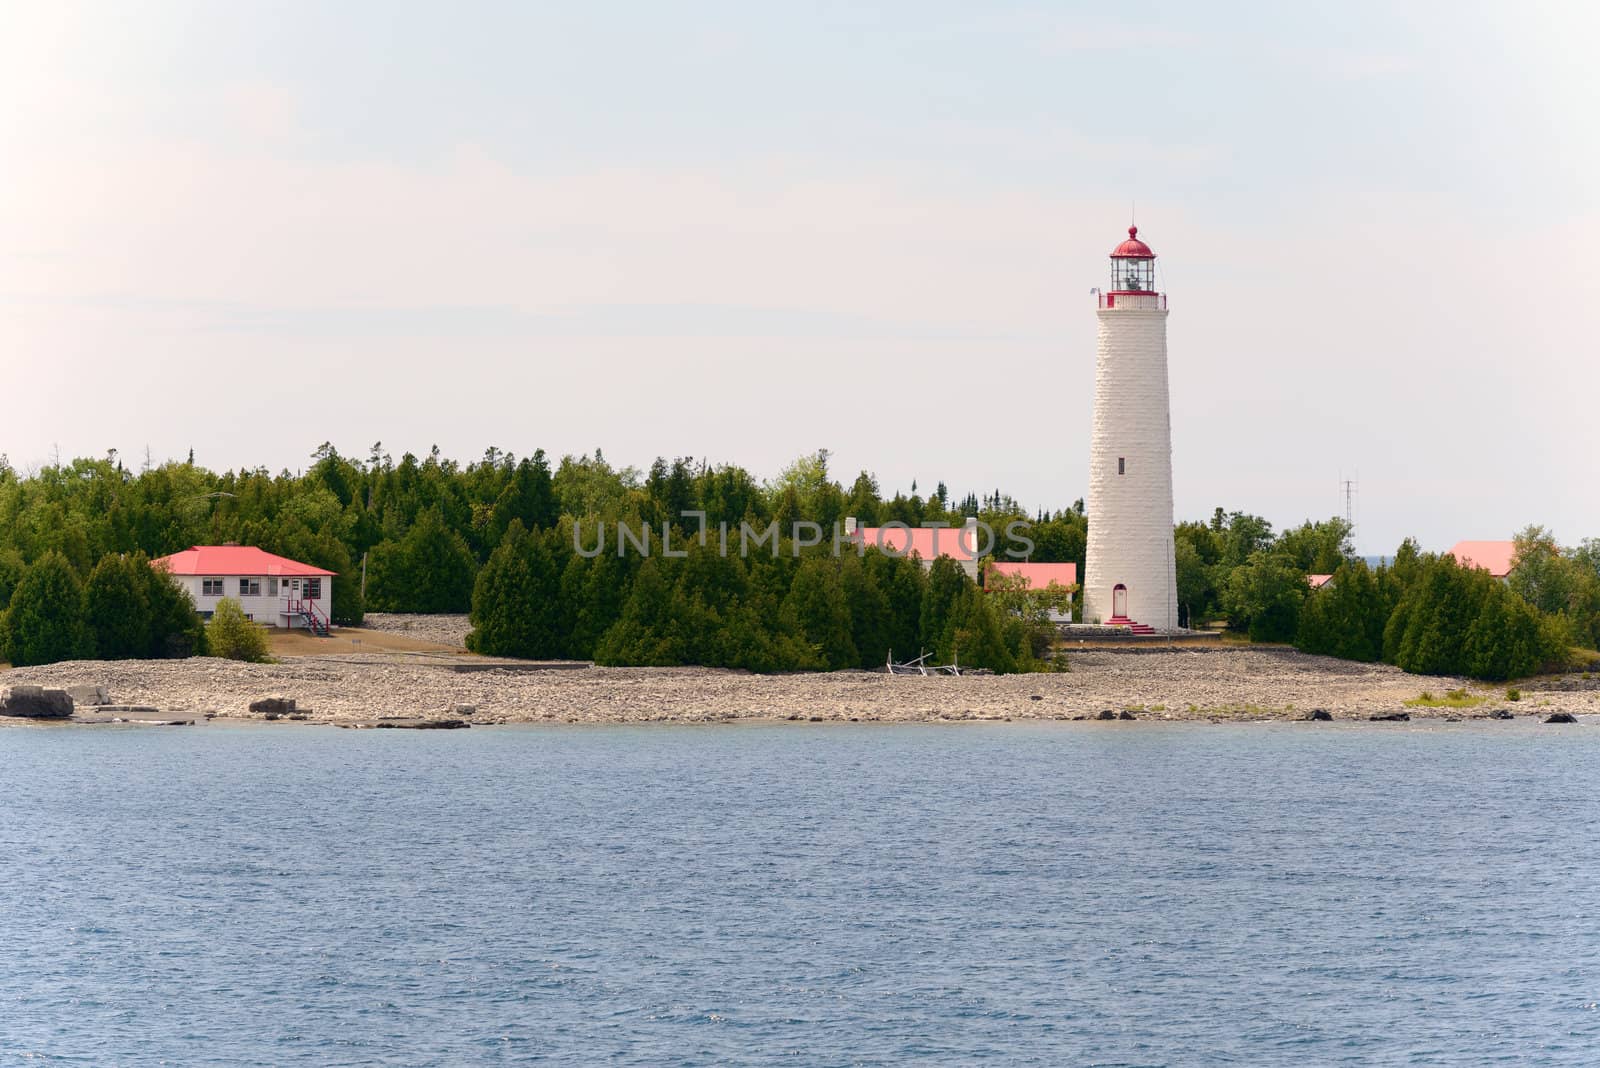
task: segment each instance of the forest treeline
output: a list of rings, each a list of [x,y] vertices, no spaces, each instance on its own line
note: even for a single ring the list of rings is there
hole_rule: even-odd
[[[984,522],[997,531],[1025,519],[1034,561],[1083,564],[1088,528],[1081,501],[1059,511],[1028,513],[1001,490],[955,498],[944,488],[886,496],[868,471],[846,483],[833,479],[825,451],[802,457],[768,481],[736,465],[659,458],[648,470],[614,467],[599,452],[551,464],[542,451],[522,458],[491,447],[479,461],[462,465],[432,452],[395,461],[378,444],[361,460],[323,445],[304,472],[213,472],[190,461],[131,470],[114,454],[18,473],[0,458],[0,599],[14,646],[21,617],[41,610],[35,601],[73,579],[85,614],[95,571],[107,558],[158,557],[196,544],[247,543],[339,573],[332,588],[336,624],[358,624],[365,611],[473,612],[475,649],[508,655],[585,657],[612,664],[708,664],[766,671],[880,665],[891,650],[902,659],[923,652],[1003,672],[1046,665],[1051,639],[1040,600],[1011,589],[983,594],[954,562],[926,569],[871,549],[863,556],[785,542],[742,558],[698,537],[702,529],[814,522],[827,531],[851,515],[864,525]],[[1560,660],[1567,646],[1600,645],[1600,548],[1594,540],[1563,550],[1539,527],[1520,535],[1518,565],[1507,585],[1404,544],[1388,567],[1369,568],[1354,556],[1347,525],[1335,518],[1277,532],[1262,517],[1218,508],[1207,521],[1179,523],[1175,532],[1180,618],[1193,625],[1220,620],[1258,640],[1292,642],[1309,651],[1490,678],[1520,675]],[[86,614],[85,626],[65,648],[105,655],[180,655],[204,640],[164,622],[146,628],[145,644],[98,640]],[[668,531],[685,556],[577,552],[574,544],[592,546],[600,523]],[[1335,574],[1327,589],[1309,590],[1307,573]]]

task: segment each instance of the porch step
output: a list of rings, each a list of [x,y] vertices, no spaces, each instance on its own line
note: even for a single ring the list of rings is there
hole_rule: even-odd
[[[1106,621],[1107,625],[1128,627],[1132,634],[1143,636],[1154,635],[1156,632],[1154,628],[1148,625],[1136,622],[1126,617],[1115,616]]]

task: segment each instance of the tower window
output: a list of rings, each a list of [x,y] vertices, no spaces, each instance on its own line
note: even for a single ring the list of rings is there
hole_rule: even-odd
[[[1125,458],[1119,456],[1118,461],[1118,475],[1125,475]]]

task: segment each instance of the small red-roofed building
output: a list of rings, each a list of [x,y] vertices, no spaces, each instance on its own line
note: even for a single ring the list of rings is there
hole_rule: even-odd
[[[1481,568],[1488,571],[1494,578],[1505,581],[1513,567],[1516,550],[1515,541],[1460,541],[1447,552],[1462,566]]]
[[[926,570],[940,556],[950,557],[962,566],[970,578],[977,580],[980,549],[990,548],[980,545],[977,519],[969,519],[964,526],[914,527],[901,523],[892,523],[879,527],[858,526],[854,518],[850,517],[844,520],[844,533],[849,540],[865,549],[875,547],[890,555],[904,557],[915,555]]]
[[[1309,574],[1307,578],[1308,583],[1312,590],[1320,589],[1329,584],[1333,577],[1333,574]]]
[[[308,629],[323,636],[329,632],[332,604],[332,579],[335,573],[248,546],[224,545],[220,546],[197,546],[153,561],[153,566],[164,568],[189,591],[201,616],[209,620],[221,598],[230,597],[239,601],[247,617],[259,623],[275,627]]]
[[[1076,589],[1078,583],[1076,563],[1040,563],[1021,561],[990,561],[985,570],[985,585],[989,589],[992,576],[1021,581],[1025,589],[1042,591],[1055,584],[1066,590]],[[1070,602],[1063,608],[1052,607],[1047,611],[1051,623],[1069,623],[1073,621]]]

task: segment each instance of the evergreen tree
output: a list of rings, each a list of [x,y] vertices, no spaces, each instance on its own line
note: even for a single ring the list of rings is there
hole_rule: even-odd
[[[1494,681],[1501,681],[1533,674],[1540,666],[1540,621],[1538,611],[1517,595],[1496,581],[1485,588],[1483,602],[1463,641],[1462,658],[1457,671],[1471,677]]]
[[[548,529],[556,525],[561,514],[555,494],[548,462],[542,449],[536,451],[532,458],[526,458],[518,463],[511,477],[495,500],[492,508],[490,545],[498,545],[513,521],[519,521],[528,530]]]
[[[813,556],[802,561],[783,604],[783,615],[792,630],[815,650],[819,661],[831,670],[859,666],[860,657],[852,636],[852,623],[837,560]]]
[[[64,554],[51,550],[28,567],[12,594],[6,614],[5,657],[15,666],[37,665],[92,656],[93,641],[84,619],[83,591],[76,573]]]
[[[206,631],[189,591],[162,567],[153,566],[141,551],[130,558],[144,585],[144,601],[147,607],[150,643],[144,655],[153,658],[181,658],[206,655],[208,651]]]
[[[1462,569],[1450,555],[1426,558],[1390,620],[1385,633],[1385,656],[1404,670],[1420,674],[1450,674],[1465,671],[1464,645],[1467,634],[1475,621],[1492,579],[1481,569]]]
[[[878,526],[879,510],[881,505],[877,481],[864,469],[857,477],[852,486],[845,508],[846,515],[854,517],[860,526]]]
[[[110,660],[148,657],[152,644],[151,612],[147,594],[149,563],[140,553],[138,558],[117,554],[108,554],[101,559],[92,572],[84,589],[85,619],[93,638],[95,654],[99,659]]]
[[[919,641],[922,649],[937,652],[941,659],[948,658],[951,645],[951,621],[956,603],[972,584],[963,568],[952,558],[940,555],[928,570],[919,615]]]
[[[477,576],[473,596],[471,616],[474,628],[467,638],[468,649],[485,654],[536,659],[563,656],[565,635],[558,625],[560,575],[545,535],[525,530],[520,519],[513,519],[499,547]]]
[[[851,641],[857,652],[857,666],[868,669],[880,668],[886,663],[893,639],[890,602],[886,593],[879,584],[877,572],[858,556],[847,553],[838,560],[841,589],[851,626]]]
[[[580,658],[594,658],[599,641],[620,618],[631,588],[632,577],[626,562],[611,552],[604,552],[592,559],[586,560],[574,554],[563,577],[563,598],[572,605],[574,618],[570,640],[571,655]]]
[[[476,563],[463,537],[448,526],[440,509],[431,508],[420,513],[416,522],[399,541],[384,541],[373,550],[369,563],[369,598],[374,609],[382,611],[432,613],[466,612],[470,609]]]
[[[1393,607],[1378,579],[1362,559],[1340,565],[1328,584],[1309,595],[1302,608],[1295,643],[1301,651],[1366,662],[1382,659],[1384,630]]]
[[[619,618],[606,632],[596,645],[594,659],[600,664],[652,666],[676,666],[682,663],[681,650],[669,626],[674,590],[661,572],[661,561],[655,557],[649,557],[642,562],[635,577]]]
[[[20,553],[13,549],[0,549],[0,613],[4,612],[9,604],[13,592],[27,569]]]
[[[863,559],[864,568],[873,578],[878,589],[883,592],[888,608],[885,659],[891,651],[901,661],[920,656],[922,605],[927,584],[925,573],[917,561],[891,555],[876,548],[868,548]]]

